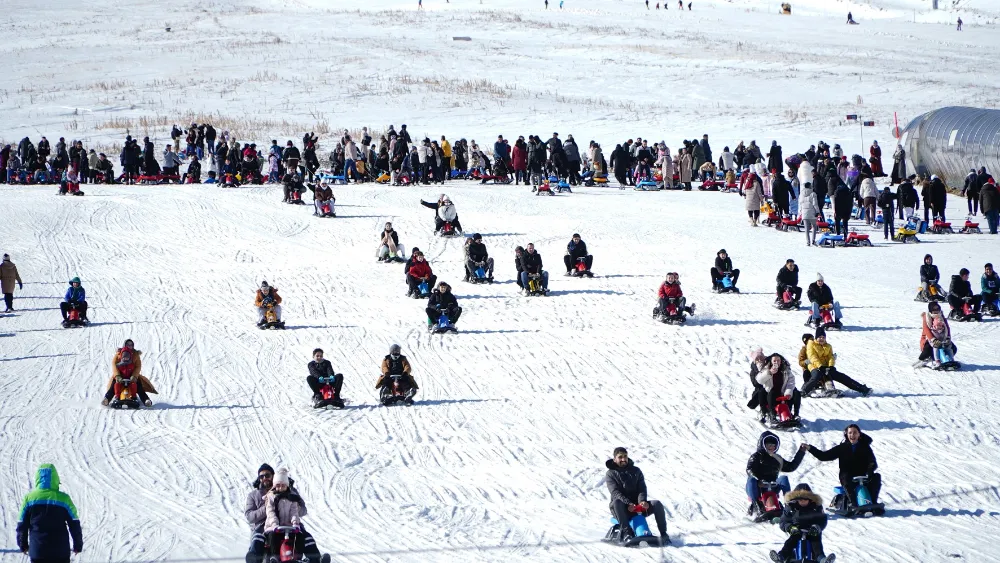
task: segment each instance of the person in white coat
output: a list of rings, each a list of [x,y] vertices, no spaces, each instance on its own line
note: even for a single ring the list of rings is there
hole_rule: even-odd
[[[875,211],[878,194],[878,190],[874,180],[870,175],[863,173],[859,189],[859,194],[863,201],[865,213],[865,218],[866,222],[869,226],[873,224],[875,217]]]
[[[819,203],[810,181],[810,185],[801,189],[800,195],[798,200],[799,204],[799,216],[805,226],[805,230],[807,241],[807,246],[812,246],[816,244],[817,216],[819,212]]]
[[[779,354],[773,354],[764,361],[755,378],[756,382],[763,388],[759,391],[758,402],[767,419],[771,420],[775,418],[775,408],[779,397],[785,396],[790,397],[790,404],[793,418],[798,419],[801,402],[801,395],[796,386],[796,379],[788,361]]]
[[[721,155],[723,172],[727,172],[734,169],[735,161],[735,157],[727,145],[723,151]]]

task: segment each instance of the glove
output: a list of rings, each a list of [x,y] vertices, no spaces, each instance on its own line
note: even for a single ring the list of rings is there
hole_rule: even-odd
[[[18,282],[19,288],[19,289],[23,290],[23,284],[22,282]]]
[[[800,530],[797,526],[792,526],[788,529],[788,533],[791,535],[796,535],[798,534]]]
[[[932,339],[931,344],[932,348],[940,348],[942,344],[940,340],[936,339]]]
[[[814,525],[808,531],[808,535],[811,537],[817,537],[820,535],[820,531],[819,527]]]

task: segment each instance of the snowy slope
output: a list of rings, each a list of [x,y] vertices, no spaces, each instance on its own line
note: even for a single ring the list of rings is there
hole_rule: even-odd
[[[999,466],[995,413],[997,322],[952,326],[966,370],[951,374],[913,372],[922,306],[911,301],[921,255],[934,251],[943,273],[981,265],[996,248],[989,236],[927,237],[927,244],[838,250],[805,249],[801,236],[744,226],[741,199],[733,195],[581,189],[569,197],[537,198],[515,187],[486,188],[457,182],[447,187],[468,229],[482,232],[498,262],[498,285],[472,287],[461,282],[460,242],[430,237],[430,212],[416,204],[430,189],[340,188],[338,220],[313,219],[306,208],[282,206],[277,188],[225,190],[190,187],[90,188],[85,198],[53,198],[46,189],[7,189],[4,198],[11,212],[0,230],[27,283],[16,316],[3,319],[1,458],[9,461],[1,504],[15,506],[38,462],[56,462],[84,517],[89,561],[242,556],[247,541],[241,506],[256,467],[263,461],[290,466],[310,506],[309,525],[325,550],[356,555],[343,560],[622,560],[618,548],[592,544],[607,527],[603,463],[613,446],[628,445],[685,546],[671,552],[677,561],[732,561],[759,558],[782,537],[773,527],[743,527],[743,466],[761,429],[745,408],[747,352],[754,344],[795,357],[805,314],[775,311],[770,305],[774,274],[788,256],[798,259],[804,279],[821,270],[845,309],[847,331],[831,336],[843,370],[877,389],[870,399],[806,402],[802,412],[810,423],[801,440],[831,447],[846,424],[857,420],[874,437],[891,512],[881,520],[830,523],[829,548],[849,560],[896,561],[990,560],[1000,504],[994,486]],[[384,220],[392,220],[408,246],[424,248],[440,278],[454,282],[464,313],[458,335],[431,336],[424,333],[422,304],[405,298],[400,266],[375,264],[372,242]],[[162,392],[153,411],[110,412],[98,406],[113,349],[129,336],[144,353],[147,372]],[[413,409],[377,408],[373,386],[379,360],[392,341],[403,345],[423,389]],[[344,412],[311,412],[304,380],[305,364],[318,345],[347,377]],[[685,328],[665,327],[648,318],[658,282],[667,270],[677,269],[699,314]],[[553,275],[549,299],[519,298],[512,282],[512,247],[534,240]],[[56,322],[64,280],[77,273],[84,278],[93,312],[90,329],[64,331]],[[281,289],[289,331],[262,333],[253,327],[252,292],[263,278]],[[717,249],[726,247],[742,270],[743,296],[717,296],[707,291],[708,266]],[[593,281],[560,277],[561,252],[571,232],[582,232],[596,258]],[[809,460],[792,480],[810,482],[827,499],[837,467]],[[12,534],[17,515],[7,508],[1,526]],[[417,553],[388,556],[375,553],[410,549]],[[788,436],[785,453],[801,439]]]
[[[307,523],[323,548],[351,561],[657,560],[658,553],[628,553],[596,543],[608,526],[602,464],[614,446],[628,445],[684,545],[668,553],[676,561],[760,560],[782,537],[774,528],[743,525],[743,469],[760,429],[746,408],[746,354],[753,345],[795,356],[804,317],[770,308],[774,274],[788,256],[800,262],[804,283],[821,270],[844,306],[848,330],[831,338],[843,370],[877,389],[873,398],[805,403],[806,441],[828,448],[847,423],[857,421],[875,438],[890,512],[883,520],[832,522],[825,543],[845,561],[991,561],[998,517],[997,322],[952,327],[966,370],[953,374],[913,373],[922,305],[911,302],[921,256],[931,251],[944,274],[998,260],[995,240],[987,236],[921,237],[927,244],[830,251],[804,248],[802,236],[746,227],[742,200],[731,195],[582,189],[567,198],[536,198],[516,187],[485,188],[462,183],[447,186],[469,231],[483,232],[503,283],[488,287],[462,285],[461,242],[432,239],[430,211],[417,205],[439,189],[339,188],[340,219],[314,220],[306,209],[282,207],[277,189],[89,187],[86,198],[55,198],[47,188],[4,188],[0,238],[27,281],[15,316],[0,319],[0,459],[7,460],[0,524],[12,549],[17,507],[38,462],[55,462],[84,517],[88,561],[243,556],[248,536],[241,510],[254,470],[262,461],[289,466],[311,508]],[[294,139],[313,128],[327,141],[335,129],[407,123],[414,134],[479,139],[556,131],[601,142],[607,152],[627,136],[664,138],[674,150],[681,139],[709,133],[716,151],[741,139],[779,140],[789,152],[821,139],[858,152],[875,137],[888,147],[893,111],[901,121],[947,103],[995,107],[994,1],[962,2],[958,11],[928,12],[926,1],[794,2],[794,17],[778,16],[775,3],[700,1],[692,12],[648,12],[638,0],[568,0],[563,12],[516,0],[426,2],[373,0],[360,5],[292,0],[178,2],[86,2],[7,0],[0,29],[0,139],[78,137],[91,146],[112,148],[127,131],[163,142],[172,123],[205,117],[247,140]],[[427,337],[421,304],[405,299],[401,268],[374,263],[374,239],[385,220],[392,220],[407,247],[424,248],[441,278],[453,282],[464,312],[457,336]],[[512,282],[512,247],[534,241],[555,274],[571,233],[581,232],[596,257],[594,280],[553,278],[551,298],[525,300]],[[111,413],[98,406],[113,349],[131,336],[161,393],[152,412]],[[376,364],[393,341],[404,346],[420,383],[422,404],[409,410],[375,408]],[[312,413],[303,376],[309,352],[318,345],[345,375],[349,410]],[[657,285],[669,270],[678,270],[699,314],[684,328],[664,327],[649,320]],[[261,333],[253,327],[252,291],[264,278],[281,289],[289,331]],[[95,325],[72,332],[58,327],[58,301],[73,274],[85,279]],[[742,296],[715,296],[706,289],[711,258],[724,246],[742,270]],[[828,500],[837,466],[808,461],[792,481],[808,481]],[[862,143],[857,128],[839,123],[847,112],[878,121]],[[950,22],[961,14],[968,29],[957,35]],[[0,551],[0,561],[21,561],[19,553]],[[848,9],[863,25],[842,25]]]

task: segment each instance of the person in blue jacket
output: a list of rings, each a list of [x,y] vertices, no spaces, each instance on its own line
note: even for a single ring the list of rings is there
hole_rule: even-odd
[[[34,489],[27,494],[23,502],[16,528],[17,544],[19,549],[28,555],[32,563],[68,563],[71,557],[70,538],[72,538],[72,553],[81,553],[83,548],[82,530],[77,511],[69,495],[59,490],[60,480],[56,468],[51,464],[41,464],[36,473]]]
[[[69,282],[69,287],[66,292],[64,300],[60,305],[64,321],[66,321],[69,311],[74,309],[79,311],[81,320],[85,322],[90,322],[87,318],[87,311],[86,292],[79,277],[74,277]]]

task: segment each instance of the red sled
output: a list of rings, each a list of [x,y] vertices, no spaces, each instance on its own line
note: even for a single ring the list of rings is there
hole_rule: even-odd
[[[982,232],[979,227],[979,223],[974,223],[968,220],[966,220],[963,228],[959,232],[963,234],[981,234]]]
[[[865,234],[860,234],[853,231],[847,234],[844,241],[844,246],[872,246],[872,243],[869,239],[869,235]]]

